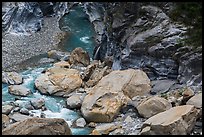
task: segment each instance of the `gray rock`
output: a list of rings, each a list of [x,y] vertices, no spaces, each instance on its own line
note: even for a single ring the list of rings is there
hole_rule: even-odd
[[[74,108],[79,109],[80,109],[84,98],[85,97],[85,93],[80,94],[82,93],[76,93],[67,98],[66,104],[67,102],[67,107],[71,109],[76,109]]]
[[[22,121],[29,118],[33,118],[30,116],[19,113],[14,113],[13,115],[9,115],[10,119],[14,120],[15,122]]]
[[[164,93],[168,92],[171,86],[173,86],[176,82],[177,81],[169,80],[154,80],[156,81],[151,81],[152,86],[151,93],[153,92],[157,94]]]
[[[76,120],[76,126],[79,127],[85,127],[86,123],[85,119],[84,118],[80,118]]]
[[[24,108],[21,108],[20,111],[21,114],[29,115],[29,113],[28,109]]]
[[[33,110],[34,108],[31,104],[29,100],[16,100],[14,103],[17,108],[18,106],[21,110],[21,108],[25,108],[29,110]]]
[[[2,108],[2,114],[6,114],[7,115],[11,112],[14,107],[15,106],[9,105],[3,105]]]
[[[22,85],[10,85],[8,88],[9,93],[15,95],[19,96],[23,96],[24,97],[29,95],[30,93],[31,95],[31,90],[27,88]]]
[[[45,100],[42,98],[36,98],[34,99],[33,99],[30,101],[32,106],[36,109],[38,109],[43,108],[41,107],[45,105]]]
[[[2,83],[10,84],[13,85],[17,85],[23,83],[23,79],[21,75],[16,72],[2,72]]]

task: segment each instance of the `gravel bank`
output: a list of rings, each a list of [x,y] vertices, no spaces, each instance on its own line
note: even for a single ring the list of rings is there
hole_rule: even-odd
[[[20,36],[12,34],[2,34],[2,67],[3,71],[9,71],[16,70],[16,71],[20,70],[19,66],[21,66],[20,64],[30,58],[36,56],[40,56],[38,55],[44,54],[48,51],[52,49],[56,49],[61,40],[65,35],[66,33],[61,31],[58,26],[58,22],[57,18],[51,17],[53,18],[44,18],[44,25],[40,31],[32,34],[33,35],[27,36]]]

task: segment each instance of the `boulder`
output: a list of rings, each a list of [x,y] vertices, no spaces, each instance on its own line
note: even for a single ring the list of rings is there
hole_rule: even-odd
[[[23,79],[21,75],[16,72],[2,72],[2,83],[10,84],[13,85],[17,85],[23,83]]]
[[[51,51],[47,51],[49,52],[47,53],[49,58],[51,58],[57,60],[63,60],[66,58],[64,57],[69,58],[70,57],[70,53],[66,52],[64,52],[53,50],[49,50]]]
[[[190,87],[188,87],[184,89],[183,94],[182,92],[183,98],[182,103],[185,104],[186,104],[187,101],[193,96],[194,96],[195,93],[194,92]]]
[[[166,100],[166,99],[156,96],[152,97],[150,97],[150,98],[144,101],[140,104],[137,107],[138,113],[142,116],[146,118],[149,118],[159,113],[167,110],[171,108],[172,107],[171,103]]]
[[[115,123],[108,123],[106,124],[102,124],[98,126],[97,125],[93,131],[92,131],[91,135],[107,135],[112,131],[121,127],[118,125],[113,124]]]
[[[83,93],[76,93],[78,94],[74,94],[67,98],[66,104],[67,102],[67,107],[71,109],[80,109],[84,98],[85,96],[85,94]]]
[[[14,103],[15,106],[18,107],[20,108],[18,109],[25,108],[29,110],[33,110],[35,108],[30,104],[32,103],[28,100],[16,100]]]
[[[201,117],[202,117],[202,93],[198,93],[200,94],[197,94],[188,100],[186,104],[189,105],[193,105],[198,109],[199,113],[198,118]]]
[[[142,129],[140,133],[142,135],[185,135],[189,134],[192,130],[196,122],[196,117],[198,113],[197,109],[192,105],[184,105],[182,106],[177,106],[165,111],[151,117],[144,122],[141,129]]]
[[[42,98],[35,98],[30,101],[32,106],[36,109],[38,109],[43,108],[41,107],[45,105],[45,100]]]
[[[65,120],[57,118],[30,118],[19,122],[17,122],[2,130],[2,134],[5,135],[70,135],[72,134],[70,129],[68,125]]]
[[[29,118],[33,118],[30,116],[19,113],[14,113],[13,115],[9,115],[9,118],[15,121],[15,122],[22,121]]]
[[[87,86],[90,87],[91,87],[97,84],[102,78],[103,77],[109,73],[108,68],[108,66],[107,66],[103,68],[96,68],[92,74],[91,75],[89,79],[86,83]]]
[[[70,68],[70,64],[66,61],[59,61],[61,62],[54,63],[53,66],[58,67],[66,68]]]
[[[7,115],[11,112],[14,107],[15,106],[9,105],[3,105],[2,108],[2,114],[6,114]]]
[[[186,104],[189,105],[193,105],[197,108],[202,108],[202,93],[198,93],[200,94],[197,94],[188,100]]]
[[[29,110],[25,108],[21,108],[20,111],[21,114],[29,115]]]
[[[79,47],[79,48],[74,49],[71,53],[71,55],[69,59],[70,64],[74,65],[78,66],[76,65],[88,66],[90,63],[90,58],[88,52],[84,51],[83,49]]]
[[[82,80],[80,77],[80,72],[74,69],[69,69],[57,67],[53,67],[49,69],[48,69],[45,74],[41,74],[35,81],[35,87],[43,94],[53,95],[58,96],[63,96],[70,93],[81,86],[82,84]]]
[[[145,73],[140,70],[128,69],[129,70],[118,71],[114,71],[102,78],[88,93],[88,95],[86,95],[82,104],[81,111],[84,117],[87,121],[98,122],[111,122],[118,113],[123,105],[127,104],[128,98],[128,97],[132,97],[138,95],[142,95],[147,94],[150,90],[151,89],[150,82],[148,78]]]
[[[85,127],[86,123],[85,119],[84,118],[80,118],[76,120],[76,126],[79,127]]]
[[[31,95],[31,90],[22,85],[10,85],[8,88],[9,93],[15,95],[19,96],[23,96],[24,97],[29,95],[30,93]]]

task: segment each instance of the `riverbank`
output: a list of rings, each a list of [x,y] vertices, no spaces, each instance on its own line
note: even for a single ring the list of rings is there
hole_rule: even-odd
[[[46,54],[48,50],[56,49],[61,40],[66,34],[66,33],[60,30],[59,27],[57,18],[51,17],[53,18],[44,18],[44,24],[41,30],[28,36],[20,36],[12,34],[3,34],[2,32],[2,70],[5,71],[17,71],[21,70],[21,67],[25,67],[25,65],[20,65],[27,60],[36,56],[39,60],[42,55],[42,54]],[[26,66],[31,66],[35,63],[31,61],[29,65]],[[26,62],[29,63],[29,61]]]

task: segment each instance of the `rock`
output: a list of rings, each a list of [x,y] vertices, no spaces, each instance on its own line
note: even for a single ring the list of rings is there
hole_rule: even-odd
[[[32,106],[36,109],[38,109],[43,108],[41,107],[45,105],[45,100],[42,98],[35,98],[30,101]]]
[[[29,119],[28,119],[15,123],[8,127],[2,130],[2,134],[5,135],[70,135],[72,134],[70,129],[68,125],[65,120],[57,118],[31,118]]]
[[[166,100],[166,99],[156,96],[152,97],[150,97],[150,98],[144,101],[140,104],[137,107],[138,113],[142,116],[146,118],[149,118],[159,113],[167,110],[171,108],[172,107],[171,103]]]
[[[115,130],[109,133],[109,135],[124,135],[124,131],[125,133],[124,129],[120,128],[119,129],[115,129]]]
[[[16,107],[12,110],[15,112],[16,112],[20,111],[20,107]]]
[[[79,65],[88,66],[90,63],[90,58],[88,52],[84,51],[83,49],[79,47],[80,48],[75,48],[71,53],[71,55],[69,59],[70,64],[78,66],[76,65]]]
[[[197,94],[188,100],[186,104],[189,105],[193,105],[197,108],[202,108],[202,93],[198,93],[200,94]]]
[[[192,105],[184,105],[182,106],[177,106],[153,116],[146,120],[143,124],[141,132],[140,131],[141,135],[185,135],[189,134],[192,130],[196,122],[196,117],[198,113],[197,109]]]
[[[131,98],[133,98],[135,96],[140,95],[140,96],[148,94],[151,89],[150,82],[149,78],[147,77],[146,73],[138,69],[136,70],[132,69],[128,69],[127,72],[124,70],[124,73],[130,73],[131,75],[131,79],[128,80],[131,80],[127,83],[126,84],[128,85],[122,85],[124,86],[122,91],[123,91],[124,94]],[[116,81],[120,80],[122,79],[119,79]]]
[[[127,116],[124,121],[124,122],[129,123],[133,122],[133,118],[132,120],[131,116]]]
[[[66,61],[59,61],[61,62],[54,63],[53,66],[56,67],[69,68],[70,68],[71,65]]]
[[[16,100],[14,103],[17,108],[18,106],[21,110],[21,108],[25,108],[29,110],[33,110],[34,108],[31,104],[29,100]]]
[[[93,61],[92,61],[90,65],[87,66],[85,72],[84,70],[84,75],[85,75],[83,80],[88,81],[88,80],[93,73],[95,69],[99,66],[100,61],[95,60]]]
[[[85,127],[86,123],[85,119],[84,118],[80,118],[76,120],[76,126],[79,127]]]
[[[107,135],[112,131],[118,128],[119,128],[121,127],[112,123],[108,123],[106,124],[102,124],[98,126],[97,125],[93,131],[92,131],[91,135]]]
[[[6,127],[7,127],[10,122],[10,119],[7,115],[3,114],[2,115],[2,129]]]
[[[137,95],[142,95],[147,94],[150,90],[151,89],[149,80],[145,73],[139,70],[127,69],[129,70],[118,71],[114,71],[102,78],[98,83],[98,84],[91,88],[87,95],[86,95],[82,104],[81,111],[83,116],[87,121],[98,122],[111,122],[121,109],[122,105],[127,104],[128,96],[133,97]]]
[[[15,106],[9,105],[3,105],[2,108],[2,114],[6,114],[7,115],[11,112],[14,107]]]
[[[30,116],[19,113],[14,113],[13,115],[9,115],[10,119],[11,119],[17,122],[20,121],[22,121],[29,118],[33,118]]]
[[[91,122],[88,124],[88,127],[95,128],[97,125],[97,123]]]
[[[189,99],[194,95],[194,91],[190,88],[188,87],[183,91],[182,96],[183,94],[183,98],[185,102]]]
[[[156,94],[161,93],[165,93],[169,90],[171,86],[175,84],[176,82],[172,80],[154,80],[156,81],[151,81],[152,87],[151,92],[155,92]]]
[[[74,69],[69,69],[57,67],[52,67],[47,70],[45,74],[41,74],[35,81],[35,87],[43,94],[53,95],[58,96],[63,96],[70,93],[81,86],[82,84],[82,80],[80,77],[80,72]]]
[[[66,104],[67,102],[67,107],[71,109],[80,109],[84,98],[85,96],[85,94],[81,93],[83,94],[76,93],[78,94],[74,94],[67,98]]]
[[[57,60],[62,60],[66,57],[70,58],[68,57],[70,57],[70,53],[66,52],[57,51],[55,50],[50,50],[52,51],[48,51],[48,53],[47,53],[49,58],[51,58]]]
[[[10,84],[13,85],[17,85],[23,83],[23,79],[21,75],[16,72],[2,72],[2,83]]]
[[[21,108],[20,111],[21,114],[29,115],[29,113],[28,109],[24,108]]]
[[[189,105],[193,105],[198,109],[199,113],[198,118],[202,117],[202,93],[198,93],[200,94],[197,94],[188,100],[186,104]]]
[[[91,87],[97,84],[102,78],[103,77],[109,73],[108,68],[108,66],[107,66],[103,68],[96,68],[92,74],[89,79],[86,83],[87,86],[90,87]]]
[[[15,95],[19,96],[23,96],[24,97],[29,95],[30,93],[31,95],[31,90],[27,88],[22,85],[10,85],[8,88],[9,93]]]

